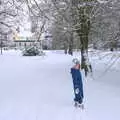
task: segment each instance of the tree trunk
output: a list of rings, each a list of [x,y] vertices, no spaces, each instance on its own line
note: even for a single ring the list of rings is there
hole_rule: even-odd
[[[68,50],[67,46],[67,45],[68,44],[64,43],[64,53],[67,54],[67,48]]]
[[[2,46],[1,48],[1,55],[2,53]]]
[[[88,35],[84,36],[81,36],[80,39],[82,45],[81,50],[81,69],[84,69],[85,73],[85,76],[87,76],[88,71],[88,67],[86,62],[88,59]]]
[[[0,44],[1,54],[3,53],[2,50],[3,44],[2,43],[2,39]]]
[[[68,54],[73,55],[73,33],[71,33],[69,44]]]

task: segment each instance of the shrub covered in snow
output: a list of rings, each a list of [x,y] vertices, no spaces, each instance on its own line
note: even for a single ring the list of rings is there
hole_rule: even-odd
[[[46,54],[42,51],[40,50],[39,49],[39,48],[35,46],[33,46],[31,47],[25,48],[24,52],[23,50],[23,56],[41,56]]]

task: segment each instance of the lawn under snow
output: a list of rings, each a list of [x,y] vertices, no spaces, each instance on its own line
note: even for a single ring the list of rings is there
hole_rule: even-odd
[[[120,52],[115,53],[107,52],[94,51],[90,53],[90,60],[92,60],[93,69],[94,71],[92,76],[90,75],[85,79],[83,74],[84,88],[85,99],[84,97],[85,110],[75,109],[73,105],[73,99],[74,95],[73,92],[72,81],[70,73],[70,68],[72,65],[72,59],[74,58],[68,55],[65,55],[61,52],[46,51],[46,56],[42,57],[41,56],[33,57],[23,57],[19,51],[5,51],[3,55],[0,55],[0,120],[120,120],[120,58]],[[73,57],[80,56],[77,52]],[[113,66],[112,64],[116,61]]]

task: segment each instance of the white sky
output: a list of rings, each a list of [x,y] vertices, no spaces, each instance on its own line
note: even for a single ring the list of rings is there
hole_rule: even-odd
[[[96,0],[100,3],[104,3],[108,2],[108,0]]]
[[[28,9],[27,11],[27,6],[25,4],[24,8],[25,12],[24,14],[26,15],[22,16],[23,18],[23,20],[21,24],[22,24],[20,27],[20,31],[19,35],[25,37],[30,37],[32,35],[31,30],[31,24],[29,20]]]

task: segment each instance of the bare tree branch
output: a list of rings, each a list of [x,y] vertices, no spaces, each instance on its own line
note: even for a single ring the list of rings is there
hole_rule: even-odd
[[[0,24],[4,25],[9,28],[12,27],[6,23],[2,22],[0,22]]]

